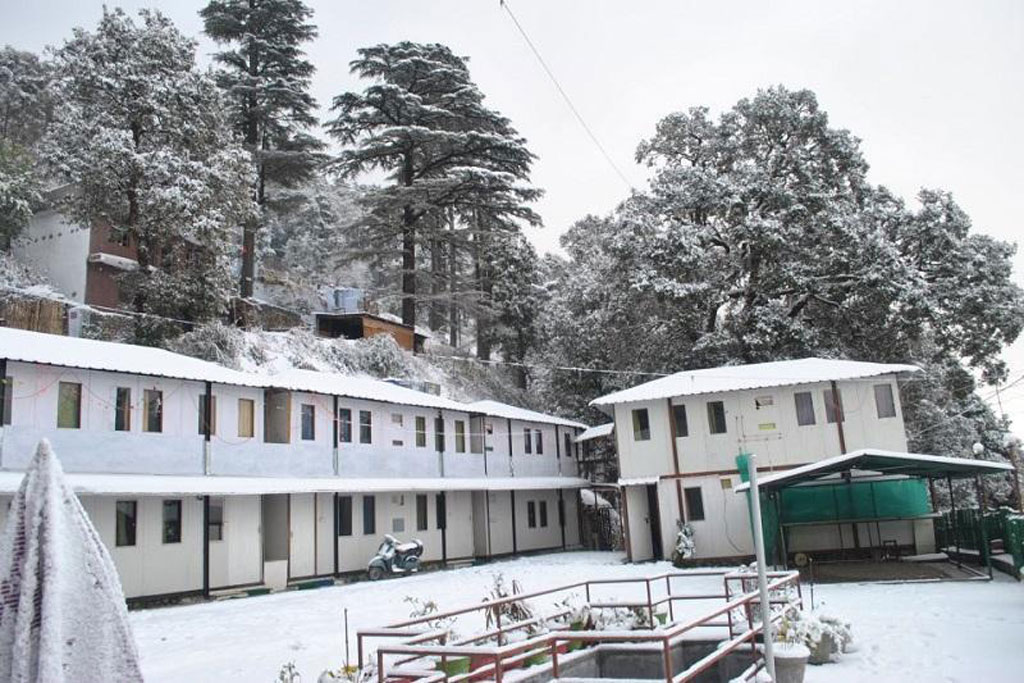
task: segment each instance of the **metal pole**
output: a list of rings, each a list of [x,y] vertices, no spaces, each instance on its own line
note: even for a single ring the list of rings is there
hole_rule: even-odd
[[[771,616],[771,606],[767,586],[766,565],[762,524],[760,506],[760,494],[757,476],[756,455],[751,454],[749,458],[749,478],[753,527],[758,586],[760,595],[766,667],[772,681],[776,681],[773,647],[773,638]]]
[[[952,528],[956,552],[956,562],[959,569],[961,566],[961,553],[958,524],[957,519],[957,513],[954,494],[951,477],[947,475],[947,485],[949,490],[951,513]]]

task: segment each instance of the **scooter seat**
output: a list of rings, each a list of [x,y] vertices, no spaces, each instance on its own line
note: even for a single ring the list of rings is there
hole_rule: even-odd
[[[414,542],[406,542],[397,545],[396,550],[400,552],[409,552],[418,549],[418,544]]]

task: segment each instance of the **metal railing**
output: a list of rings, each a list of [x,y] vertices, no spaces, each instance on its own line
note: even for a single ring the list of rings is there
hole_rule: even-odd
[[[757,577],[749,572],[719,571],[672,572],[646,577],[590,580],[529,593],[522,593],[468,607],[406,620],[378,629],[364,629],[357,632],[358,664],[362,670],[367,638],[402,639],[400,643],[379,645],[376,652],[377,680],[381,683],[394,679],[419,683],[493,680],[500,683],[506,673],[540,657],[549,657],[552,678],[559,677],[559,656],[567,654],[569,647],[621,642],[661,644],[665,680],[671,683],[691,680],[745,645],[751,654],[751,664],[740,677],[749,679],[763,667],[763,660],[755,642],[764,627],[759,622],[760,597],[756,588],[749,588]],[[565,621],[570,612],[565,610],[521,621],[501,623],[502,606],[541,597],[581,591],[590,610],[625,608],[646,612],[651,629],[625,631],[567,630]],[[728,635],[715,650],[674,675],[671,652],[688,632],[700,627],[728,628]],[[449,630],[429,627],[431,623],[473,613],[491,611],[495,627],[452,643],[445,642]],[[772,597],[771,603],[783,607],[772,614],[772,621],[780,620],[795,603],[803,605],[798,572],[769,572],[769,592],[796,592],[795,602],[791,597]],[[591,602],[594,587],[613,585],[643,585],[645,598],[642,602]],[[723,592],[710,594],[674,594],[672,580],[708,576],[723,577]],[[723,599],[722,605],[697,617],[676,623],[673,606],[678,601]],[[507,642],[510,634],[541,627],[552,630],[512,643]],[[456,658],[469,658],[469,671],[449,675],[447,663]],[[656,608],[667,604],[669,622],[665,628],[654,629]],[[653,588],[664,581],[665,595],[656,599]]]

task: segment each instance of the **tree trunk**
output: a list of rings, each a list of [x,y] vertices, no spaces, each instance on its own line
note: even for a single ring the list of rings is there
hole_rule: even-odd
[[[444,290],[443,283],[445,276],[444,256],[443,251],[444,247],[443,242],[437,235],[435,230],[435,236],[430,240],[431,274],[431,298],[429,309],[428,326],[433,331],[439,331],[444,326],[444,309],[441,299]]]
[[[251,91],[247,98],[245,116],[245,143],[253,155],[257,176],[257,185],[254,191],[254,197],[257,203],[258,213],[243,226],[243,237],[241,261],[240,297],[245,298],[251,297],[254,292],[256,237],[265,200],[264,189],[264,174],[259,154],[259,140],[258,105],[255,95]],[[259,55],[254,41],[250,38],[248,49],[248,71],[251,78],[256,79],[259,72]],[[250,1],[249,5],[250,13],[254,8],[254,2]]]
[[[489,264],[485,262],[485,255],[489,246],[486,236],[487,232],[486,223],[480,221],[479,214],[474,211],[474,222],[476,230],[474,237],[474,275],[480,295],[480,299],[477,309],[476,323],[477,355],[480,360],[491,360],[491,307],[493,288]]]
[[[414,210],[410,204],[403,207],[403,221],[402,236],[403,240],[402,271],[402,323],[414,328],[416,324],[416,239]],[[410,154],[406,154],[403,164],[402,181],[405,186],[411,186],[413,182],[413,162]]]
[[[449,343],[453,348],[457,348],[459,343],[459,312],[457,302],[458,278],[458,264],[455,231],[455,221],[453,213],[449,213],[448,217],[449,227],[449,247],[448,251],[449,283]]]

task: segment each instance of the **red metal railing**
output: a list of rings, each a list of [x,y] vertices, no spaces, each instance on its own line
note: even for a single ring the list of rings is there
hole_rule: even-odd
[[[357,632],[358,663],[361,670],[364,665],[365,641],[370,638],[403,639],[401,643],[383,644],[376,651],[377,678],[380,683],[391,680],[412,681],[419,683],[493,680],[500,683],[506,673],[541,655],[550,656],[552,678],[559,675],[559,656],[565,654],[570,643],[588,645],[619,642],[656,643],[662,645],[665,680],[671,682],[689,681],[744,645],[748,646],[752,661],[741,677],[749,678],[762,668],[763,662],[754,642],[764,627],[759,622],[760,596],[754,585],[757,578],[750,572],[720,571],[673,572],[647,577],[591,580],[485,602],[481,604],[399,622],[380,629],[365,629]],[[656,608],[667,604],[669,623],[665,628],[633,631],[587,631],[565,630],[568,609],[518,622],[502,623],[500,607],[504,604],[581,590],[591,610],[626,608],[646,611],[649,623],[654,624]],[[728,638],[714,651],[677,674],[672,672],[671,651],[684,635],[698,627],[728,628]],[[496,627],[457,642],[446,643],[447,629],[417,629],[433,622],[491,610]],[[795,602],[803,606],[798,572],[769,572],[769,590],[775,594],[795,591],[797,597],[772,597],[771,604],[783,606],[772,614],[773,621],[778,621]],[[591,602],[592,590],[599,585],[643,584],[646,598],[643,602]],[[722,576],[724,589],[722,594],[673,594],[672,579]],[[695,618],[676,623],[673,605],[678,601],[722,599],[724,604]],[[447,664],[451,659],[463,657],[479,665],[465,673],[447,674]],[[552,629],[547,632],[513,643],[507,643],[508,635],[537,627]],[[654,598],[652,585],[665,582],[665,596]],[[744,628],[737,632],[737,620]],[[437,660],[442,669],[435,668]]]

